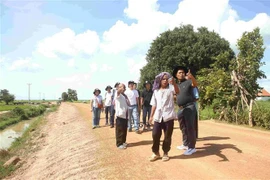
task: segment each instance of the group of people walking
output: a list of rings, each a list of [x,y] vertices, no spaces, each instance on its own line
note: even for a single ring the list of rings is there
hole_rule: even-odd
[[[184,66],[178,66],[173,69],[172,75],[167,72],[163,72],[157,75],[153,83],[146,81],[144,84],[144,89],[142,93],[136,89],[136,84],[133,80],[128,82],[128,87],[127,90],[125,84],[117,82],[114,87],[108,86],[104,89],[106,90],[103,106],[103,101],[100,89],[94,89],[94,96],[91,100],[91,110],[93,113],[93,129],[99,127],[100,113],[105,110],[106,125],[110,125],[111,129],[116,125],[115,129],[116,135],[116,146],[120,149],[126,149],[127,145],[126,141],[127,135],[127,131],[131,132],[133,127],[136,133],[140,134],[139,127],[141,109],[143,113],[143,122],[145,129],[143,130],[150,130],[153,125],[152,134],[153,143],[152,148],[153,155],[148,159],[151,161],[155,161],[160,158],[164,161],[168,161],[169,157],[168,152],[170,151],[175,118],[179,121],[179,126],[182,133],[182,145],[176,147],[178,149],[185,150],[184,155],[190,155],[196,152],[195,146],[196,142],[196,121],[197,115],[196,100],[198,100],[198,95],[197,82],[191,73]],[[160,140],[163,130],[164,138],[162,146],[163,156],[160,155]],[[175,112],[175,101],[178,106],[178,113]],[[116,123],[114,123],[114,119],[116,116]]]

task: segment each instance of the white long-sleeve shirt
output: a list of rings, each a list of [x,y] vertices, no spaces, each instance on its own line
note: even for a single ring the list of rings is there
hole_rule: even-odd
[[[154,91],[152,96],[150,104],[153,106],[157,107],[156,108],[153,119],[155,121],[160,123],[162,121],[162,117],[164,122],[171,120],[174,120],[176,116],[174,109],[174,98],[175,90],[173,85],[169,84],[168,88],[164,89],[159,89]]]
[[[118,117],[122,118],[127,119],[127,115],[128,107],[126,100],[126,99],[121,93],[120,95],[115,97],[115,113],[116,117]]]

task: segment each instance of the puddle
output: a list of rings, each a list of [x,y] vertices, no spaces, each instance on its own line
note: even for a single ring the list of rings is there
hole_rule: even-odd
[[[35,119],[34,117],[33,119],[22,121],[14,125],[12,125],[8,127],[1,131],[0,132],[0,149],[8,149],[11,145],[13,141],[17,138],[22,136],[23,132],[28,128]]]

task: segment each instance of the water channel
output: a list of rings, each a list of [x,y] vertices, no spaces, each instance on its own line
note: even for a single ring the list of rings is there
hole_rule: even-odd
[[[29,120],[25,120],[13,125],[9,126],[3,130],[0,131],[0,149],[8,149],[11,145],[13,141],[15,141],[16,138],[21,137],[24,131],[30,126],[32,122],[36,120],[36,118],[33,118]]]

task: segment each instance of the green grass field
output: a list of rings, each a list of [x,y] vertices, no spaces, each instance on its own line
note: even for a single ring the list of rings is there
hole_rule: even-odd
[[[2,103],[0,103],[0,112],[3,111],[9,111],[15,108],[15,107],[19,107],[23,109],[26,109],[32,106],[28,104],[26,105],[6,105]]]
[[[200,120],[208,120],[212,118],[213,119],[215,119],[219,117],[219,115],[218,114],[214,114],[212,106],[207,106],[209,107],[204,108],[206,109],[200,110]],[[253,108],[256,108],[257,106],[259,107],[263,107],[269,109],[270,109],[270,101],[256,101],[256,103],[254,103]]]

